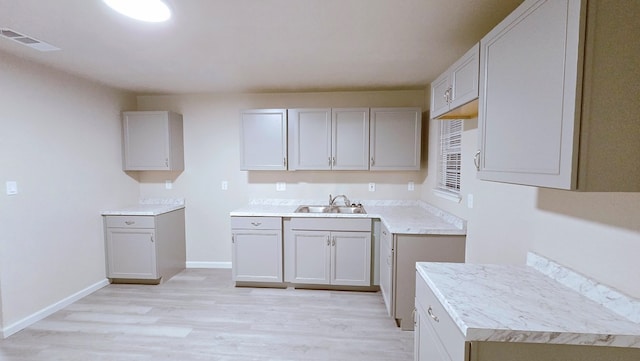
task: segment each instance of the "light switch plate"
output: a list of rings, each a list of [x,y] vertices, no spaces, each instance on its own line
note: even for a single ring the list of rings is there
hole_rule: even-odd
[[[221,184],[221,189],[224,190],[228,190],[228,181],[222,181]]]
[[[375,192],[375,183],[369,183],[368,188],[369,191],[371,192]]]
[[[467,207],[469,208],[473,208],[474,202],[474,198],[473,194],[468,194],[467,197]]]
[[[6,194],[9,195],[16,195],[18,192],[17,186],[17,182],[15,181],[7,181],[6,184]]]
[[[414,191],[415,189],[415,183],[413,181],[409,181],[411,182],[408,182],[408,191]]]
[[[166,180],[165,183],[165,188],[168,189],[172,189],[172,181],[170,180]]]

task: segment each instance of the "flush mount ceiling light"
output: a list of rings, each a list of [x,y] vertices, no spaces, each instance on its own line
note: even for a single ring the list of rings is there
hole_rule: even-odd
[[[116,11],[124,15],[137,20],[148,22],[162,22],[168,20],[171,16],[171,12],[168,6],[161,0],[103,0],[107,5]]]

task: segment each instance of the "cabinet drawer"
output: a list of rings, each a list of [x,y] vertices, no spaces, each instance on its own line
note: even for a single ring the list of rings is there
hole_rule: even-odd
[[[356,231],[371,232],[371,219],[367,218],[351,218],[321,217],[299,218],[296,217],[291,219],[289,223],[291,229],[310,230],[345,231]]]
[[[106,227],[111,228],[155,228],[155,216],[106,216]]]
[[[428,322],[434,330],[449,356],[452,361],[460,361],[465,360],[465,341],[461,331],[436,297],[419,273],[416,273],[416,307],[420,307],[427,316],[425,322]]]
[[[266,229],[277,230],[281,229],[281,217],[231,217],[231,229]]]

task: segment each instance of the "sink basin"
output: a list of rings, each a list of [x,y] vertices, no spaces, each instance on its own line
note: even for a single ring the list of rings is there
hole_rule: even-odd
[[[295,213],[332,213],[355,214],[366,214],[366,212],[362,206],[358,207],[359,206],[312,206],[304,205],[298,207],[295,211]]]

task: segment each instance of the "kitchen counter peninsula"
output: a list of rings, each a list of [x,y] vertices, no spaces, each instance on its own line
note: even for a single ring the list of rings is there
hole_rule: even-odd
[[[536,359],[533,353],[551,351],[555,354],[566,352],[571,355],[560,359],[574,360],[577,355],[592,355],[585,360],[600,360],[605,354],[608,359],[637,360],[640,355],[640,301],[622,294],[534,253],[529,253],[526,266],[486,264],[417,263],[416,304],[419,313],[418,322],[429,324],[421,328],[434,331],[437,336],[431,339],[441,339],[444,351],[453,356],[471,353],[471,360],[491,359],[500,361],[509,352],[523,355],[512,360]],[[415,340],[419,343],[428,342],[424,340]],[[538,353],[538,359],[545,359]]]

